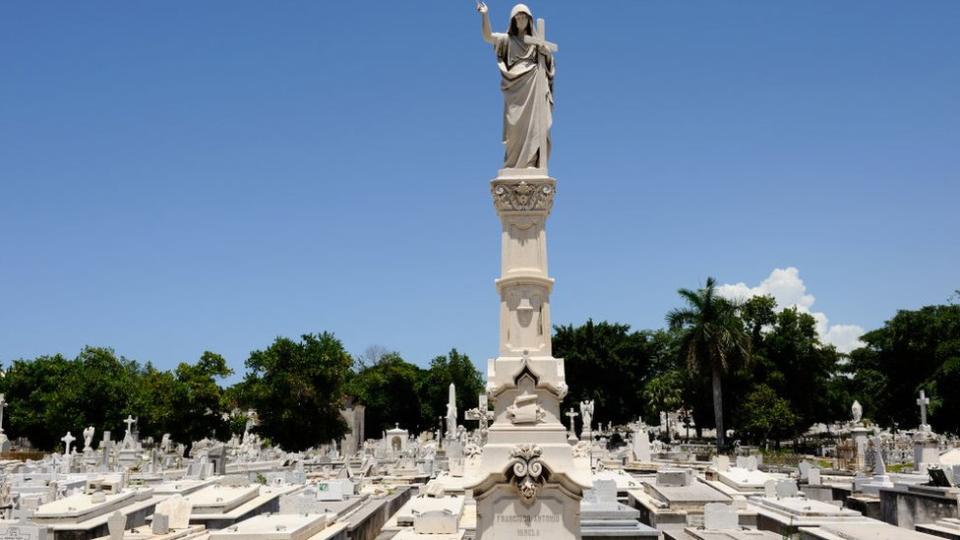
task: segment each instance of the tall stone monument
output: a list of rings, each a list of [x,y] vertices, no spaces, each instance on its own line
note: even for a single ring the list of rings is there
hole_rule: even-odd
[[[457,437],[457,428],[458,412],[456,406],[456,390],[454,382],[449,384],[448,391],[448,399],[446,421],[447,438],[452,439]]]
[[[477,5],[482,17],[482,36],[495,47],[504,95],[504,167],[491,183],[494,206],[501,222],[501,276],[495,282],[500,301],[499,357],[488,362],[487,392],[494,404],[494,418],[481,454],[480,463],[466,483],[477,502],[477,536],[483,540],[495,540],[534,537],[556,540],[579,538],[580,506],[583,490],[591,487],[590,469],[575,461],[562,420],[560,404],[567,391],[563,360],[552,357],[549,297],[555,280],[548,276],[545,224],[553,205],[556,181],[548,175],[546,165],[550,144],[554,45],[545,40],[542,19],[534,30],[531,11],[521,4],[512,10],[508,34],[492,34],[485,4]]]

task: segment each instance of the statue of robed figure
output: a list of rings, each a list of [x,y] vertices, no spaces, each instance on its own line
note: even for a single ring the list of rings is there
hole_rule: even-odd
[[[504,97],[503,142],[505,146],[504,168],[546,168],[551,146],[550,130],[552,123],[554,64],[553,54],[558,46],[545,40],[545,24],[541,18],[534,29],[532,12],[525,4],[517,4],[511,11],[508,33],[492,33],[487,6],[480,1],[476,8],[481,15],[483,39],[494,46],[501,77],[501,88]]]

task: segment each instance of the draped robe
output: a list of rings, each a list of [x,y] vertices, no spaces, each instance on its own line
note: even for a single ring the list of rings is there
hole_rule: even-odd
[[[505,146],[504,168],[546,168],[551,146],[550,132],[553,105],[552,86],[555,67],[552,55],[540,51],[537,46],[524,43],[523,36],[499,33],[493,33],[495,50],[501,75],[501,87],[504,97],[503,142]]]

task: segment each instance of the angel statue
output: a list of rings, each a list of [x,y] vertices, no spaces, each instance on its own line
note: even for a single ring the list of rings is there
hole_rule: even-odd
[[[494,46],[501,78],[501,88],[504,98],[503,127],[503,142],[505,146],[504,168],[535,168],[546,169],[551,147],[550,129],[552,124],[554,64],[553,54],[557,49],[556,45],[545,40],[545,26],[542,18],[534,29],[532,12],[525,4],[518,4],[512,9],[507,33],[492,33],[487,6],[482,2],[478,2],[477,9],[482,19],[482,36],[484,40]]]
[[[594,412],[594,403],[593,399],[588,401],[581,401],[580,406],[581,416],[582,420],[583,430],[588,433],[592,432],[591,426],[592,420],[592,416]]]
[[[89,426],[82,431],[84,446],[83,450],[84,452],[92,450],[91,444],[95,433],[95,429],[93,426]]]

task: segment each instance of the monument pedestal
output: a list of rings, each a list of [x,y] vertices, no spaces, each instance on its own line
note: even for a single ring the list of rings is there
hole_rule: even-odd
[[[543,169],[503,169],[491,185],[494,204],[502,224],[501,277],[495,282],[500,298],[500,345],[498,358],[488,361],[487,392],[494,404],[494,417],[478,463],[465,483],[477,502],[477,538],[482,539],[548,538],[554,540],[579,538],[580,502],[583,490],[590,487],[592,478],[589,467],[574,458],[562,420],[560,404],[567,391],[563,361],[552,356],[549,298],[554,282],[548,275],[545,224],[552,207],[556,183]]]
[[[535,501],[530,504],[526,504],[517,498],[511,486],[499,485],[484,494],[483,498],[477,500],[477,525],[478,537],[487,540],[514,540],[520,538],[565,539],[579,539],[580,511],[580,496],[572,494],[560,486],[547,484],[542,487]]]
[[[930,467],[940,465],[939,445],[937,439],[927,426],[922,426],[914,437],[914,468],[916,472],[925,473]]]
[[[854,443],[855,453],[855,469],[861,471],[866,469],[866,452],[868,444],[868,438],[872,430],[861,425],[857,424],[849,430]]]

